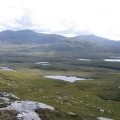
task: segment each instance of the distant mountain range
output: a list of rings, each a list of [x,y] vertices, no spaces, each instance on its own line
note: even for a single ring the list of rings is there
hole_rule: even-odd
[[[104,38],[93,35],[84,35],[73,37],[66,37],[59,35],[53,34],[49,34],[37,33],[33,31],[29,30],[24,30],[16,31],[6,30],[8,31],[4,31],[0,32],[0,45],[3,46],[5,46],[0,49],[7,49],[9,53],[9,47],[6,46],[11,46],[10,49],[15,50],[17,49],[14,49],[14,46],[17,46],[19,52],[33,52],[31,51],[38,52],[53,52],[57,54],[73,56],[86,56],[84,57],[91,56],[100,56],[119,55],[120,53],[120,41],[114,41]],[[22,48],[20,47],[23,46]],[[12,47],[13,45],[13,49]]]
[[[33,31],[29,30],[25,30],[15,31],[8,30],[6,31],[0,32],[0,41],[3,42],[7,42],[15,44],[24,44],[28,43],[26,44],[33,43],[47,43],[59,41],[61,39],[65,39],[65,37],[59,35],[51,34],[47,34],[37,33]]]

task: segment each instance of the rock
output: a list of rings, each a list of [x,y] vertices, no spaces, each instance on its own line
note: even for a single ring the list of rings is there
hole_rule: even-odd
[[[105,110],[100,108],[100,112],[103,113],[105,112]]]
[[[114,120],[112,119],[103,117],[99,117],[96,119],[101,120]]]
[[[38,115],[37,113],[28,111],[23,111],[25,112],[21,112],[21,113],[17,115],[16,120],[41,120]]]
[[[4,92],[0,92],[0,104],[5,106],[10,104],[14,101],[20,99],[18,97],[10,93]]]
[[[72,112],[67,112],[69,115],[75,116],[78,115]]]
[[[12,104],[5,108],[1,108],[4,110],[13,110],[18,112],[19,113],[16,117],[17,120],[41,120],[38,115],[35,111],[35,110],[40,109],[47,109],[54,110],[54,108],[48,105],[41,103],[30,101],[16,101],[12,103],[10,103]]]
[[[10,99],[14,99],[18,100],[19,98],[16,96],[10,93],[4,92],[0,92],[0,97],[5,97],[9,99],[10,101]]]
[[[32,101],[16,101],[14,102],[10,105],[7,107],[5,108],[9,110],[14,110],[18,112],[29,111],[35,111],[37,109],[47,109],[54,110],[54,108],[50,106],[45,104]]]
[[[14,111],[18,112],[18,115],[16,116],[16,120],[41,120],[38,115],[35,111],[35,110],[40,109],[45,109],[54,110],[54,108],[48,105],[42,103],[31,101],[26,101],[28,100],[24,101],[18,101],[10,102],[12,98],[13,99],[20,99],[14,95],[10,93],[2,92],[0,92],[0,100],[3,100],[3,102],[8,101],[9,103],[10,104],[6,107],[2,108],[0,108],[0,111],[6,110],[10,111]]]

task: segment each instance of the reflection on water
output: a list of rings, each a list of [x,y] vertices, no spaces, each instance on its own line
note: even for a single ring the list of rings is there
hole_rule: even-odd
[[[56,75],[50,75],[48,76],[44,76],[45,78],[49,78],[58,80],[62,80],[70,82],[73,82],[77,80],[88,80],[83,78],[78,78],[74,76],[66,77],[68,76]]]

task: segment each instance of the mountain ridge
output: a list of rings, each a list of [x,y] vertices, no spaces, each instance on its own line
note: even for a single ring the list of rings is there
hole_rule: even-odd
[[[37,32],[33,30],[27,29],[24,29],[20,30],[6,30],[0,31],[0,33],[14,33],[12,32],[17,33],[23,32],[27,32],[31,33],[29,32],[34,33],[48,35],[55,35],[64,37],[69,38],[83,37],[85,36],[92,37],[90,36],[101,38],[112,41],[119,42],[120,42],[119,40],[117,41],[113,39],[111,39],[104,37],[93,34],[88,34],[78,35],[70,37],[65,37],[67,36],[53,33],[51,33]]]
[[[91,54],[94,55],[106,55],[111,54],[111,55],[115,54],[119,54],[120,48],[120,41],[115,41],[104,38],[98,36],[92,35],[82,35],[74,37],[67,37],[59,35],[54,34],[50,34],[38,33],[30,30],[26,30],[14,31],[9,30],[1,32],[0,33],[0,41],[1,45],[6,45],[7,42],[7,45],[11,44],[11,46],[18,45],[25,45],[29,46],[34,45],[34,49],[33,46],[31,49],[30,47],[26,48],[22,48],[22,51],[28,51],[41,52],[39,51],[46,52],[51,52],[63,54],[68,55],[68,54],[72,56],[73,55],[79,56],[83,55],[87,56]]]

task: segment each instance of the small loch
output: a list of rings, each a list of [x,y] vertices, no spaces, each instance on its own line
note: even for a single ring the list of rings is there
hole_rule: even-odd
[[[59,80],[68,81],[69,82],[73,82],[77,80],[87,80],[89,79],[80,78],[73,76],[71,76],[67,77],[69,76],[57,75],[49,75],[47,76],[43,76],[46,78],[54,79]]]
[[[16,71],[12,69],[7,67],[0,67],[0,70],[7,71]]]
[[[48,62],[37,62],[34,64],[39,65],[50,65],[50,63]]]
[[[109,62],[120,62],[120,59],[104,59],[104,61]]]

